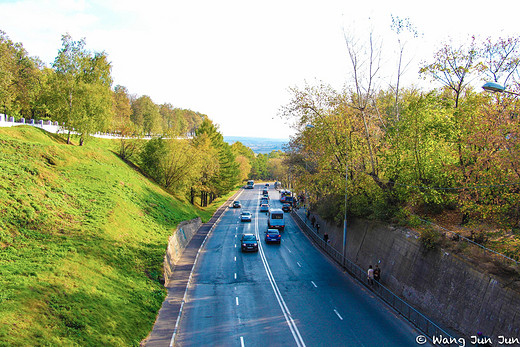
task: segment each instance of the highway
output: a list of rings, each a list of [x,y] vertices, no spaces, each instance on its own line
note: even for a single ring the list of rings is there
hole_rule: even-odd
[[[254,189],[246,190],[237,198],[242,204],[242,208],[229,208],[207,240],[201,251],[194,269],[175,340],[175,346],[397,346],[417,346],[416,337],[421,334],[384,304],[367,289],[356,282],[313,246],[291,218],[289,213],[285,214],[286,229],[282,233],[282,244],[266,244],[263,238],[267,225],[267,214],[258,212],[262,185],[256,185]],[[240,249],[240,237],[242,233],[253,233],[259,236],[259,252],[242,253]],[[269,192],[272,207],[280,208],[279,193],[271,186]],[[253,214],[252,222],[240,222],[239,216],[242,210],[250,210]]]

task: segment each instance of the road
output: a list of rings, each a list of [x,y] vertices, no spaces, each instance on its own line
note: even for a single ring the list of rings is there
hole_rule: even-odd
[[[311,244],[289,215],[285,213],[286,229],[282,233],[282,244],[266,244],[262,236],[267,227],[267,215],[258,212],[261,187],[257,184],[253,190],[244,190],[239,199],[242,203],[242,208],[229,208],[204,245],[194,270],[186,301],[175,340],[176,346],[397,346],[417,346],[416,337],[420,334],[364,287],[358,284]],[[241,253],[240,248],[240,235],[246,232],[258,234],[259,240],[259,253]],[[239,217],[242,210],[250,210],[253,214],[252,223],[240,222]],[[278,193],[270,186],[271,207],[281,207]]]

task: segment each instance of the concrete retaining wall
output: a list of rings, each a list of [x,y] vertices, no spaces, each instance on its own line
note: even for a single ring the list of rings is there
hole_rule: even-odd
[[[379,263],[382,270],[382,283],[424,314],[435,321],[468,337],[474,335],[479,331],[498,340],[499,335],[511,338],[520,338],[520,292],[509,288],[510,283],[502,283],[499,279],[478,270],[460,258],[443,250],[425,252],[421,246],[417,234],[410,229],[393,227],[383,223],[361,220],[350,220],[347,232],[347,257],[363,268]],[[343,229],[328,224],[320,220],[322,227],[319,233],[328,232],[333,245],[342,245]]]
[[[188,221],[184,221],[179,224],[171,237],[170,235],[164,262],[164,271],[165,285],[168,285],[168,280],[177,262],[186,246],[202,224],[201,218],[199,217]]]

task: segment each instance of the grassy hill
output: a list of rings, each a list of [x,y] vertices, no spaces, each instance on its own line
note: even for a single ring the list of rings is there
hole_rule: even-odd
[[[159,281],[168,238],[179,222],[200,216],[206,221],[222,201],[217,200],[205,211],[192,206],[182,198],[172,196],[119,159],[112,151],[117,144],[114,140],[93,139],[81,147],[66,144],[62,138],[33,127],[0,128],[0,346],[20,346],[53,345],[126,346],[137,345],[150,331],[166,293]]]

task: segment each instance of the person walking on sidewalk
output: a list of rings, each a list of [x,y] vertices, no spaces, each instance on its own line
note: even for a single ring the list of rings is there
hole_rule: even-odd
[[[369,286],[374,284],[374,270],[372,266],[373,265],[369,265],[369,267],[367,273],[367,278]]]
[[[381,270],[378,265],[377,263],[374,270],[374,280],[377,282],[379,282],[381,274]]]

